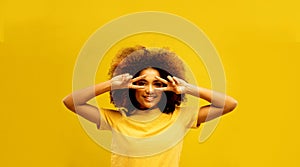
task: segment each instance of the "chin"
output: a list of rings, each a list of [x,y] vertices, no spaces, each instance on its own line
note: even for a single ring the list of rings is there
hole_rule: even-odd
[[[148,104],[144,104],[142,108],[141,106],[141,109],[146,110],[156,108],[158,107],[156,105]]]

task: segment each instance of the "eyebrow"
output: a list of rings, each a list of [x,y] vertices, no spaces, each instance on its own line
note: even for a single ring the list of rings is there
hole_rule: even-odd
[[[146,81],[147,83],[147,80],[143,79],[141,79],[135,82],[143,81]]]
[[[147,82],[148,82],[146,79],[141,79],[137,81],[136,82],[142,81]],[[152,81],[154,82],[158,82],[162,83],[160,80],[156,79]]]

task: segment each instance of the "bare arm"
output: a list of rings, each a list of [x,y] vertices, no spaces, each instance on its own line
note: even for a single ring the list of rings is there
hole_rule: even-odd
[[[167,91],[172,91],[176,93],[177,94],[182,94],[184,93],[192,95],[203,99],[209,102],[210,102],[210,104],[202,107],[199,109],[198,115],[198,119],[197,124],[199,125],[202,123],[213,119],[230,112],[231,111],[237,106],[237,101],[233,98],[229,96],[222,93],[211,90],[204,88],[192,85],[179,78],[175,77],[168,76],[168,81],[159,77],[157,77],[159,80],[167,85],[167,87],[161,88],[157,88],[158,90]]]
[[[98,108],[87,103],[89,100],[95,97],[108,91],[110,91],[111,85],[111,81],[106,81],[84,89],[80,90],[79,90],[68,95],[63,99],[63,102],[66,107],[73,112],[98,125],[100,121],[100,117],[99,113]]]
[[[99,109],[96,107],[87,103],[88,101],[97,96],[109,91],[117,89],[130,88],[134,89],[145,88],[142,86],[136,86],[131,83],[135,82],[145,76],[142,76],[132,79],[132,76],[128,74],[123,74],[112,78],[112,79],[95,85],[81,90],[76,91],[66,96],[63,100],[64,105],[70,110],[75,113],[96,124],[99,125],[100,121],[100,118]]]
[[[188,84],[187,88],[186,93],[203,99],[209,102],[210,102],[210,104],[202,107],[199,109],[198,116],[198,120],[197,122],[199,126],[202,123],[213,119],[230,112],[237,106],[237,101],[233,98],[225,94],[200,87],[196,87],[196,86]]]

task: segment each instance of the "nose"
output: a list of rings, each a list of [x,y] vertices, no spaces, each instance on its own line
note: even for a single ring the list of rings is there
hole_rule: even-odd
[[[150,94],[154,92],[154,88],[152,84],[150,84],[146,86],[145,91],[146,93]]]

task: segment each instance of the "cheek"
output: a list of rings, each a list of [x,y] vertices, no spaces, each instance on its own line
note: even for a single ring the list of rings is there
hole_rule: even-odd
[[[138,101],[140,99],[143,93],[142,91],[138,90],[136,90],[135,93],[135,97]]]
[[[142,94],[142,91],[140,90],[136,90],[135,93],[136,96],[138,96]]]
[[[156,94],[159,99],[161,99],[162,95],[163,92],[159,92],[157,93]]]

